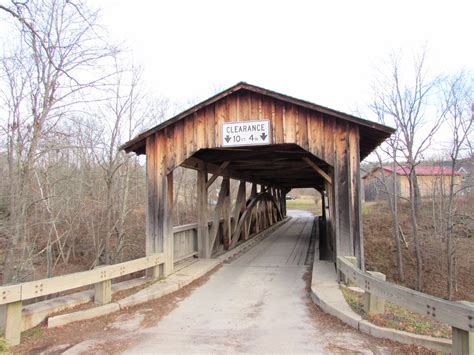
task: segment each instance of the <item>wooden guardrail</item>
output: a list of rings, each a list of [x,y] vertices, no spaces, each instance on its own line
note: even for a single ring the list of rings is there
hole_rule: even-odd
[[[472,352],[474,337],[470,332],[474,332],[474,304],[469,302],[460,301],[462,302],[449,301],[385,281],[359,269],[346,257],[337,257],[337,269],[347,278],[367,293],[372,294],[412,311],[429,317],[452,326],[453,354],[470,354],[469,349],[470,344]]]
[[[198,244],[197,237],[198,223],[193,223],[174,227],[173,226],[174,242],[174,250],[173,252],[174,262],[178,262],[193,256],[198,255]]]
[[[74,289],[90,285],[95,285],[95,302],[101,304],[109,303],[111,300],[111,280],[115,278],[143,270],[150,269],[150,273],[152,277],[156,278],[160,277],[162,268],[165,258],[163,253],[157,253],[149,256],[118,264],[98,267],[92,270],[44,279],[13,285],[0,287],[0,331],[10,345],[16,345],[20,343],[22,308],[22,302],[26,300]]]
[[[158,278],[162,273],[161,268],[165,260],[163,252],[145,257],[118,264],[98,267],[92,270],[12,285],[0,286],[0,336],[3,335],[10,345],[17,345],[20,341],[21,317],[23,301],[71,290],[85,286],[94,285],[95,291],[94,301],[99,304],[105,304],[110,302],[112,297],[111,290],[112,279],[150,268],[150,275],[154,278]],[[197,223],[173,227],[174,247],[174,263],[198,254],[197,235]],[[213,224],[209,222],[209,227]]]
[[[174,249],[173,253],[174,257],[174,262],[178,262],[180,261],[199,254],[198,247],[198,222],[189,224],[173,227],[174,241]],[[224,221],[222,218],[219,222],[217,237],[220,238],[220,234],[223,230],[223,225]],[[213,222],[209,220],[208,225],[209,231],[214,223]]]

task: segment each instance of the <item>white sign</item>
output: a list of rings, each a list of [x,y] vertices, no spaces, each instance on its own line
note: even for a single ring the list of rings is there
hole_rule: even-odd
[[[265,144],[270,144],[270,124],[269,120],[257,120],[253,121],[247,121],[223,123],[222,128],[222,147],[233,146],[258,145]]]

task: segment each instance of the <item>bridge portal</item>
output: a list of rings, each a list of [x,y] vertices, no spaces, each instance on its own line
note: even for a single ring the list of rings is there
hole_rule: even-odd
[[[199,257],[208,258],[224,249],[229,249],[283,220],[286,215],[286,194],[293,188],[315,188],[323,197],[323,218],[320,240],[327,248],[329,257],[334,260],[339,255],[354,255],[363,269],[363,236],[360,221],[360,160],[364,158],[395,130],[388,127],[331,109],[245,83],[239,83],[145,132],[123,145],[124,151],[147,155],[147,253],[165,252],[166,260],[161,271],[165,276],[172,272],[175,256],[171,212],[173,208],[173,170],[179,166],[196,170],[198,209],[197,236]],[[212,208],[208,205],[208,190],[218,177],[222,177],[218,200]],[[230,196],[230,179],[239,180],[237,196]]]

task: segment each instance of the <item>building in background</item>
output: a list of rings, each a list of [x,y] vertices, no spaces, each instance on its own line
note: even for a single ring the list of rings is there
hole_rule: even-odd
[[[418,184],[421,197],[431,197],[437,195],[449,193],[450,177],[453,172],[451,169],[441,166],[417,166],[415,170],[417,177]],[[371,171],[362,177],[364,194],[365,201],[372,201],[385,198],[386,192],[382,180],[384,174],[390,193],[393,193],[393,181],[394,173],[392,166],[386,166],[382,168],[380,167],[375,168]],[[410,194],[409,177],[409,168],[404,166],[395,168],[395,176],[397,184],[397,189],[399,197],[404,198],[409,198]],[[461,188],[463,173],[459,170],[454,170],[455,182],[455,189],[457,190]]]

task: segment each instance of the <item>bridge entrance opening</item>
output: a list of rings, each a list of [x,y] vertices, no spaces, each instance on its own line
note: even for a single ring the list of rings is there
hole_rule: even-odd
[[[356,256],[360,267],[364,265],[362,232],[360,222],[360,160],[365,157],[393,132],[391,128],[311,103],[244,83],[239,83],[138,136],[124,145],[123,150],[147,155],[147,253],[163,252],[166,256],[162,272],[166,275],[172,272],[176,256],[182,254],[176,241],[175,233],[182,233],[183,238],[196,238],[197,252],[200,258],[210,258],[222,249],[230,249],[284,220],[286,216],[286,195],[293,188],[313,188],[320,192],[324,206],[320,231],[321,241],[327,248],[327,258],[334,260],[339,255]],[[173,228],[170,212],[173,208],[173,170],[179,166],[197,170],[197,220],[195,224]],[[217,200],[209,207],[208,189],[218,178],[222,177]],[[238,180],[238,190],[235,198],[230,197],[230,179]]]

